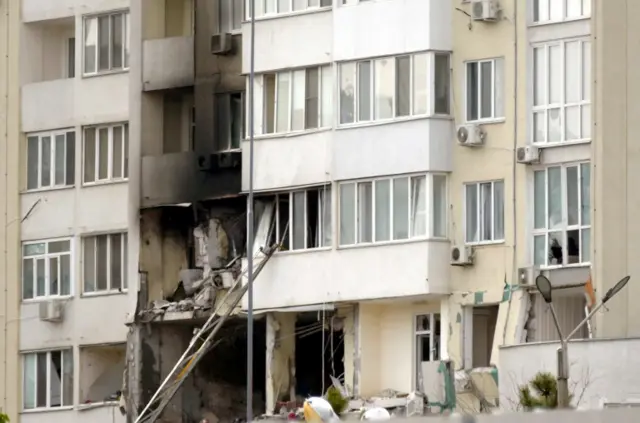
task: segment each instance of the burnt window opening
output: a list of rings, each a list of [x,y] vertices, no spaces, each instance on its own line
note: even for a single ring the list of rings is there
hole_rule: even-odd
[[[229,93],[216,94],[217,138],[216,151],[233,151],[241,148],[241,142],[243,138],[244,118],[244,92],[233,92]]]
[[[328,185],[323,187],[278,194],[256,200],[256,209],[260,214],[256,224],[256,235],[254,243],[254,254],[258,248],[278,243],[281,251],[311,249],[331,246],[332,242],[331,209],[331,190]]]

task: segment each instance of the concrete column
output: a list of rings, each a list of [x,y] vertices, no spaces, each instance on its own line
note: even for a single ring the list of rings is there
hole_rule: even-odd
[[[271,313],[267,314],[266,335],[266,413],[271,414],[276,413],[276,402],[283,398],[295,399],[295,333],[296,313]]]

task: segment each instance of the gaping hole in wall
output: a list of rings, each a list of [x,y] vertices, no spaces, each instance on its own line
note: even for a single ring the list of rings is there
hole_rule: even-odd
[[[126,348],[125,344],[115,344],[111,345],[101,345],[80,347],[80,404],[112,403],[118,400],[122,386],[122,380],[125,363],[125,356]]]
[[[499,307],[498,305],[488,305],[484,306],[473,307],[473,314],[472,367],[476,368],[481,367],[489,367],[491,364],[491,357]]]
[[[553,292],[553,305],[557,314],[559,324],[563,334],[568,334],[585,318],[588,311],[586,308],[586,302],[583,285],[578,287],[555,288]],[[528,316],[525,327],[526,331],[526,342],[535,342],[556,341],[560,340],[558,334],[549,305],[543,299],[539,293],[530,294],[531,302]],[[589,337],[590,329],[590,322],[574,335],[572,339],[580,339]]]
[[[295,328],[295,370],[296,392],[297,397],[322,396],[332,384],[331,375],[344,383],[344,339],[343,320],[329,312],[314,312],[298,313]]]

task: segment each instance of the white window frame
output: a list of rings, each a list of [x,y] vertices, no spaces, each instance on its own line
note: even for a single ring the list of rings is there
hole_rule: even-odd
[[[450,94],[451,84],[450,72],[451,60],[450,52],[435,52],[417,52],[399,55],[367,58],[356,61],[338,63],[337,74],[337,123],[338,127],[349,127],[373,124],[371,123],[400,121],[437,115],[442,116],[449,116],[451,112],[451,98]],[[392,118],[376,118],[375,113],[376,93],[375,89],[376,81],[376,68],[375,63],[379,60],[390,60],[394,62],[392,66],[394,91],[392,105]],[[354,117],[352,122],[341,122],[342,111],[341,96],[342,88],[341,83],[345,67],[354,65],[353,81]],[[410,58],[409,71],[409,113],[405,115],[398,115],[398,88],[397,63],[400,58]],[[447,105],[448,113],[436,111],[436,84],[438,80],[436,73],[436,56],[446,56],[448,65],[447,74]],[[423,55],[427,66],[425,70],[426,101],[424,113],[416,112],[415,107],[415,98],[416,90],[414,73],[416,57]],[[370,62],[369,107],[369,119],[359,120],[360,110],[359,93],[360,89],[359,76],[359,64]]]
[[[593,242],[591,205],[593,201],[590,194],[592,179],[591,163],[587,161],[580,161],[544,167],[535,168],[533,176],[535,179],[535,172],[545,171],[545,228],[535,228],[535,209],[536,205],[535,188],[532,189],[533,195],[533,208],[531,250],[531,262],[541,268],[580,267],[591,265],[591,260],[583,261],[583,231],[589,231],[589,241],[588,255],[591,256],[591,247]],[[552,168],[560,168],[561,174],[561,192],[562,224],[558,229],[549,229],[549,192],[548,171]],[[568,225],[567,168],[578,167],[578,225]],[[563,264],[549,264],[549,233],[562,233],[563,241],[562,248]],[[586,191],[589,192],[589,224],[584,224],[582,215],[583,199],[582,195],[583,165],[589,166],[589,186]],[[579,260],[575,263],[568,263],[568,231],[579,231]],[[535,238],[544,235],[545,247],[545,264],[535,264]],[[536,184],[534,179],[532,185]]]
[[[25,191],[30,191],[47,190],[66,187],[73,187],[75,184],[76,171],[75,167],[76,151],[76,134],[75,129],[66,129],[62,130],[33,133],[25,135],[27,146],[25,155],[27,159],[26,166],[26,170]],[[29,188],[29,140],[35,137],[38,137],[38,154],[37,177],[37,186],[34,188]],[[64,136],[64,174],[65,184],[55,184],[56,166],[56,136]],[[42,186],[42,153],[43,151],[42,140],[45,136],[50,138],[50,184],[47,186]],[[67,150],[69,143],[68,134],[73,132],[73,139],[70,141],[73,146],[73,156],[70,164],[67,160]],[[71,182],[67,181],[67,168],[71,163],[73,170],[71,177]]]
[[[470,245],[477,245],[501,243],[505,243],[505,222],[504,215],[505,201],[504,180],[490,180],[486,181],[465,183],[463,186],[464,210],[464,224],[465,244]],[[469,209],[469,200],[467,196],[467,189],[470,187],[475,187],[476,191],[477,204],[476,217],[476,232],[477,240],[468,240],[468,232],[467,221]],[[482,205],[482,185],[491,184],[491,234],[490,239],[486,240],[481,239],[484,232],[484,211]],[[503,192],[502,214],[503,218],[503,232],[501,237],[496,234],[496,227],[495,190],[496,184],[501,184]]]
[[[254,136],[258,137],[262,136],[269,137],[292,133],[301,133],[318,131],[332,127],[333,114],[333,102],[331,98],[325,103],[325,95],[333,96],[334,86],[332,65],[321,65],[263,74],[256,75],[254,88],[255,96],[260,98],[254,104],[254,117],[255,121],[254,128]],[[306,123],[306,84],[307,72],[311,69],[318,69],[318,125],[314,128],[292,129],[293,117],[293,76],[296,71],[305,71],[305,99],[303,115]],[[278,76],[284,73],[289,74],[287,130],[279,132],[277,127],[279,96]],[[273,116],[268,116],[268,110],[266,98],[267,93],[264,81],[266,75],[273,75],[275,79],[274,92]],[[266,132],[269,120],[273,120],[273,132]],[[249,137],[249,119],[245,119],[246,136]],[[329,113],[330,117],[329,122],[322,121],[325,113]],[[329,87],[324,89],[323,82],[329,82]],[[323,76],[329,74],[329,80],[325,81]],[[250,106],[248,100],[245,104],[246,109]],[[329,111],[322,107],[327,105]],[[250,88],[247,84],[247,93]]]
[[[76,382],[75,368],[73,347],[39,351],[30,351],[21,353],[22,369],[22,399],[21,409],[24,411],[51,410],[72,409],[75,403],[74,386]],[[61,358],[60,398],[61,406],[51,406],[52,397],[51,386],[51,361],[52,363],[51,354],[54,352],[61,352]],[[38,354],[46,354],[46,367],[45,371],[46,377],[46,406],[42,407],[37,406],[38,379],[37,358]],[[27,397],[26,393],[27,383],[26,377],[27,365],[27,357],[34,357],[35,361],[34,387],[33,391],[34,395],[34,408],[27,408],[25,402]],[[65,387],[64,383],[65,369],[65,363],[70,361],[65,360],[65,354],[70,354],[70,358],[72,383],[71,390],[71,404],[64,404],[64,393]]]
[[[108,12],[88,15],[83,16],[82,39],[82,77],[125,72],[129,70],[130,62],[129,56],[130,48],[130,16],[129,9],[121,9]],[[111,16],[116,15],[123,15],[123,28],[122,67],[114,68],[111,63],[112,59],[111,55],[112,49],[111,24]],[[110,18],[109,51],[109,59],[110,67],[106,70],[99,70],[99,28],[98,24],[99,18],[107,16]],[[95,44],[96,48],[94,66],[94,71],[89,71],[85,68],[86,40],[87,23],[92,20],[96,20],[96,25]]]
[[[499,121],[505,119],[504,104],[504,58],[487,58],[489,59],[472,60],[464,62],[464,81],[465,93],[464,97],[465,111],[465,121],[471,123],[477,123]],[[491,79],[492,83],[491,102],[491,112],[489,117],[482,117],[483,110],[482,109],[482,64],[491,63]],[[474,63],[477,67],[477,114],[476,120],[469,116],[469,89],[469,66]]]
[[[88,186],[97,185],[107,183],[128,181],[128,171],[129,125],[127,121],[122,123],[115,123],[92,126],[86,126],[82,128],[82,186]],[[94,174],[94,179],[91,181],[85,181],[86,153],[87,133],[89,129],[95,130],[95,137],[94,141],[95,145],[94,156],[95,163]],[[118,177],[113,177],[114,163],[114,145],[113,130],[117,127],[122,127],[122,153],[121,158],[122,172],[122,176]],[[99,176],[100,154],[99,143],[99,132],[104,129],[108,129],[108,146],[107,169],[107,177],[100,179]]]
[[[124,231],[122,232],[114,232],[110,233],[94,234],[82,237],[82,292],[83,296],[94,296],[117,292],[127,292],[128,288],[127,275],[128,232]],[[106,257],[106,273],[107,289],[99,289],[97,286],[98,259],[97,242],[97,236],[107,236]],[[121,282],[122,286],[119,288],[114,288],[111,286],[112,282],[112,271],[111,267],[112,245],[114,235],[119,235],[121,244],[120,249]],[[94,290],[87,290],[85,278],[87,260],[85,255],[86,251],[85,246],[88,241],[94,242],[94,268],[93,270],[95,287]]]
[[[440,360],[441,356],[441,350],[443,338],[442,333],[442,318],[441,313],[437,312],[431,313],[421,313],[413,316],[413,339],[414,343],[413,354],[414,358],[413,362],[415,382],[414,383],[416,389],[422,389],[422,387],[418,386],[420,382],[420,369],[421,358],[419,355],[419,350],[421,346],[420,340],[424,336],[430,336],[429,344],[430,348],[429,355],[430,361]],[[418,330],[418,321],[425,316],[429,321],[429,330]],[[440,327],[440,333],[437,347],[434,339],[436,335],[436,322],[438,322]]]
[[[245,5],[247,4],[245,0],[219,0],[219,26],[220,32],[224,32],[234,34],[238,34],[242,32],[242,22],[244,21],[245,13]],[[241,10],[240,15],[240,24],[236,29],[234,26],[235,20],[235,16],[233,4],[235,2],[240,3]],[[261,0],[256,0],[257,2]],[[248,15],[248,10],[246,15]]]
[[[49,298],[67,298],[74,295],[74,265],[74,242],[73,238],[66,237],[64,238],[58,238],[28,241],[22,242],[21,249],[21,298],[23,302],[37,301]],[[25,298],[24,294],[25,274],[24,275],[25,261],[30,259],[33,260],[33,296],[30,298]],[[68,289],[69,293],[61,294],[62,290],[62,286],[60,258],[64,256],[69,256],[69,285]],[[51,294],[50,271],[51,273],[50,261],[53,257],[58,259],[58,288],[59,292],[56,294]],[[45,270],[44,280],[45,288],[45,295],[38,295],[37,286],[38,282],[37,263],[39,259],[44,260]],[[69,242],[69,250],[52,253],[48,252],[50,243]],[[39,244],[44,244],[46,252],[37,254],[25,254],[25,248],[29,246]]]
[[[424,173],[418,174],[397,175],[370,179],[343,181],[338,184],[337,190],[338,236],[337,243],[340,248],[381,244],[401,243],[414,240],[441,239],[446,239],[448,221],[446,211],[443,216],[444,235],[440,236],[435,236],[435,219],[434,176],[444,177],[445,185],[443,202],[446,206],[448,199],[448,178],[446,174],[438,173]],[[408,236],[404,238],[394,239],[394,192],[393,188],[394,180],[408,178],[409,189],[408,202]],[[380,181],[389,181],[389,239],[376,241],[376,191],[375,184]],[[354,243],[343,244],[341,238],[341,187],[346,185],[354,185],[355,196],[354,201]],[[359,230],[359,191],[358,186],[363,183],[372,185],[371,202],[371,241],[360,241]],[[413,235],[415,224],[412,217],[413,211],[413,197],[412,180],[425,177],[426,190],[425,209],[425,234]]]
[[[532,112],[530,116],[531,123],[530,138],[533,145],[544,146],[587,142],[591,141],[591,120],[590,116],[591,106],[591,92],[590,81],[585,84],[585,68],[590,74],[591,60],[591,43],[590,39],[582,37],[531,45],[531,54],[532,70],[531,75],[532,81],[531,86],[530,105]],[[580,45],[580,66],[583,72],[578,75],[571,75],[570,78],[580,78],[581,101],[566,103],[566,84],[567,76],[565,72],[566,64],[566,45],[577,41]],[[550,103],[549,98],[550,94],[549,49],[558,45],[561,50],[561,66],[560,95],[561,99],[559,103]],[[544,54],[544,65],[545,73],[542,86],[544,98],[541,105],[535,105],[537,73],[536,75],[535,50],[542,47]],[[581,136],[575,139],[568,140],[566,136],[567,108],[577,107],[580,111],[578,126]],[[560,117],[560,141],[549,141],[549,111],[559,109]],[[536,116],[540,112],[543,117],[543,127],[544,141],[536,140]],[[584,116],[589,116],[589,123],[586,128],[582,120]],[[585,54],[589,50],[589,63],[585,63]],[[587,86],[589,90],[588,95],[586,91]],[[584,135],[588,131],[588,136]]]
[[[287,11],[281,12],[277,10],[279,5],[277,0],[256,0],[256,9],[263,12],[256,14],[256,19],[287,15],[302,14],[322,10],[332,10],[332,4],[328,5],[321,5],[325,2],[331,1],[331,3],[336,0],[304,0],[307,6],[299,10],[293,10],[293,5],[296,0],[288,0],[289,7]],[[251,19],[251,8],[250,4],[251,0],[246,0],[245,5],[246,17],[247,21]],[[267,12],[267,5],[271,3],[272,1],[276,10]],[[312,4],[317,1],[317,5]]]
[[[530,22],[535,25],[539,25],[567,21],[586,19],[591,16],[591,0],[533,0],[531,3],[530,18]],[[580,14],[576,16],[567,17],[568,7],[567,5],[569,1],[574,1],[579,2]],[[560,6],[558,12],[561,17],[558,19],[551,19],[551,5],[555,3]],[[536,19],[536,9],[540,10],[540,5],[544,5],[546,8],[546,18],[540,19]]]

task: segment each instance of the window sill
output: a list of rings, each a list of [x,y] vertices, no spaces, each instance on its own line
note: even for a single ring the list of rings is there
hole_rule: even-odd
[[[332,11],[333,6],[327,6],[323,7],[290,12],[284,13],[278,13],[259,16],[254,18],[256,22],[273,20],[283,18],[294,17],[304,15],[319,13],[328,12]],[[247,20],[243,21],[243,25],[251,23],[251,18]]]
[[[74,295],[66,295],[62,296],[56,296],[40,297],[29,299],[22,299],[22,304],[35,304],[48,301],[57,300],[69,300],[73,299]]]
[[[128,293],[128,288],[124,288],[126,289],[118,290],[110,290],[106,291],[90,292],[82,293],[80,297],[81,299],[89,298],[104,297],[108,296],[125,295]]]
[[[471,125],[484,125],[501,124],[506,123],[506,119],[505,117],[501,117],[499,118],[490,118],[471,121],[467,121],[464,123]]]
[[[563,19],[561,20],[550,21],[538,22],[530,22],[527,26],[531,28],[548,26],[551,25],[555,25],[579,21],[583,21],[590,20],[592,16],[582,16],[580,17]]]
[[[399,245],[418,243],[441,242],[449,242],[449,240],[445,238],[425,237],[418,238],[414,238],[408,239],[379,242],[363,243],[359,244],[343,245],[338,246],[336,250],[346,250],[364,248],[375,247],[379,247]]]
[[[111,185],[119,184],[128,183],[128,178],[124,179],[116,179],[106,180],[95,182],[83,183],[82,186],[84,188],[94,187],[98,186]]]
[[[128,73],[130,68],[127,68],[123,69],[115,70],[98,72],[96,73],[82,74],[81,79],[86,79],[104,76],[115,75],[119,74]]]
[[[85,411],[98,408],[107,407],[114,407],[119,405],[120,404],[116,401],[103,401],[99,402],[95,402],[79,404],[76,408],[79,411]]]
[[[586,145],[591,143],[591,139],[586,139],[584,140],[566,141],[546,143],[547,142],[532,142],[531,145],[542,149],[546,148],[550,148],[565,147],[577,145]]]
[[[24,410],[21,411],[21,414],[44,413],[52,412],[65,411],[70,411],[74,409],[74,406],[65,406],[61,407],[58,407],[40,408]]]
[[[280,133],[254,135],[254,141],[263,140],[285,138],[292,138],[319,133],[331,131],[330,127],[325,128],[321,128],[301,131]],[[249,142],[249,138],[246,138],[242,141]]]
[[[466,242],[465,245],[471,247],[477,247],[492,246],[503,245],[505,244],[505,240],[493,240],[495,241],[491,241],[471,242]]]
[[[277,251],[275,252],[275,256],[282,256],[295,255],[311,253],[318,252],[327,252],[332,250],[332,246],[327,246],[325,247],[309,248],[305,249],[293,250],[287,250]]]
[[[392,124],[412,121],[433,119],[452,120],[452,117],[448,115],[421,115],[419,116],[414,116],[398,118],[389,119],[377,121],[371,121],[354,123],[344,124],[338,124],[335,130],[341,130],[354,129],[366,127],[370,127],[386,125]]]
[[[27,189],[21,191],[20,194],[23,195],[42,193],[50,192],[54,192],[66,190],[71,190],[75,188],[75,183],[74,185],[60,186],[44,188],[40,188],[27,190]]]
[[[537,267],[539,271],[549,271],[566,269],[577,268],[581,268],[590,267],[592,263],[588,262],[584,262],[586,263],[575,263],[564,265],[550,265],[546,266],[542,265],[538,265]]]

